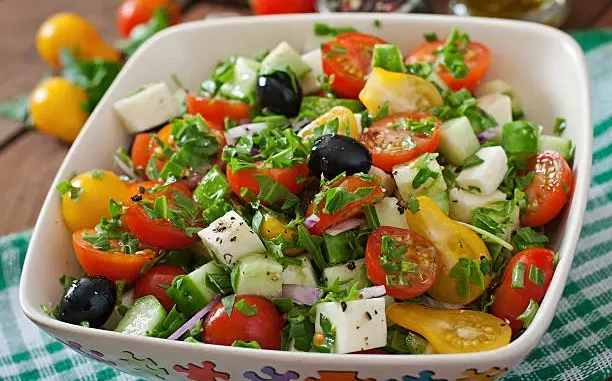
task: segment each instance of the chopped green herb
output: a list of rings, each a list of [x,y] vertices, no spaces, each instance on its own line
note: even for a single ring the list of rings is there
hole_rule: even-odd
[[[373,26],[376,28],[380,28],[382,25],[382,23],[380,19],[375,19],[373,22]]]
[[[292,193],[282,184],[264,175],[254,175],[254,176],[260,188],[260,193],[256,196],[260,200],[271,206],[278,205],[284,210],[288,210],[292,209],[299,204],[300,200],[297,196]]]
[[[539,143],[539,126],[533,123],[522,120],[508,123],[503,126],[502,138],[501,145],[508,154],[517,155],[532,155],[538,153]]]
[[[249,305],[246,301],[245,299],[240,299],[234,306],[234,308],[241,312],[243,314],[250,317],[255,316],[258,312],[258,308],[254,305]]]
[[[452,188],[455,184],[457,175],[454,171],[449,168],[449,167],[445,166],[442,170],[442,175],[444,179],[448,189]]]
[[[511,288],[516,288],[520,289],[524,288],[524,286],[525,264],[521,262],[517,262],[513,269],[512,273],[512,277]]]
[[[293,309],[295,305],[292,298],[278,298],[273,300],[273,301],[281,313],[285,314],[288,313]]]
[[[346,47],[339,45],[333,45],[331,51],[327,53],[323,56],[326,59],[331,58],[337,55],[342,55],[347,53],[347,51]]]
[[[334,187],[319,193],[324,195],[325,201],[325,205],[322,212],[328,214],[333,214],[341,210],[342,210],[350,204],[361,200],[369,196],[374,191],[375,187],[362,187],[358,188],[353,192],[348,191],[346,187],[342,187]],[[315,210],[318,210],[318,204],[315,205]]]
[[[429,111],[443,121],[445,121],[463,116],[467,117],[475,133],[480,133],[485,130],[497,126],[497,121],[478,107],[478,100],[465,88],[455,92],[450,91],[444,94],[444,105],[439,107],[433,108]]]
[[[428,42],[432,42],[439,41],[439,38],[435,32],[430,32],[432,33],[427,33],[423,35],[424,39]]]
[[[538,286],[543,286],[544,284],[544,274],[543,270],[532,264],[531,266],[530,264],[529,280]]]
[[[235,294],[231,294],[231,295],[226,296],[221,299],[222,304],[228,316],[231,316],[234,307],[236,295]]]
[[[458,295],[463,298],[467,296],[469,291],[468,287],[470,283],[477,286],[484,290],[484,275],[481,269],[480,262],[466,258],[459,258],[458,263],[450,270],[450,276],[458,280],[457,289]]]
[[[206,286],[212,293],[220,295],[224,295],[232,292],[232,286],[229,273],[224,273],[212,274],[208,273],[210,274],[206,274],[205,281]]]
[[[531,228],[529,227],[519,227],[512,238],[512,242],[516,253],[529,248],[540,247],[544,247],[549,242],[549,238],[545,234],[540,234]]]
[[[76,172],[72,172],[67,179],[57,184],[56,188],[62,197],[69,192],[70,199],[76,202],[79,198],[83,191],[81,187],[74,186],[72,183],[72,179],[76,176]]]
[[[332,27],[328,24],[316,22],[314,25],[314,31],[315,35],[320,36],[332,36],[334,37],[341,34],[352,32],[357,32],[357,30],[352,27],[348,26],[340,27]]]
[[[412,214],[419,212],[420,208],[420,203],[418,199],[416,197],[412,196],[408,199],[408,208]]]
[[[539,309],[539,306],[537,302],[536,302],[532,299],[531,298],[529,304],[523,313],[517,317],[517,319],[523,321],[523,326],[524,328],[528,328],[532,322],[535,317],[535,316]]]
[[[469,38],[467,34],[459,32],[456,28],[453,28],[450,34],[447,38],[445,44],[432,53],[438,57],[436,63],[439,65],[443,65],[456,79],[466,78],[469,72],[469,68],[465,61],[464,52],[469,42]]]
[[[156,215],[159,219],[167,219],[168,217],[168,205],[166,196],[160,196],[155,198],[154,205],[154,211]]]
[[[436,180],[441,174],[432,170],[428,167],[422,167],[418,171],[411,184],[413,189],[417,189],[424,185],[429,179]]]
[[[462,164],[462,168],[464,169],[474,167],[484,163],[484,160],[479,156],[475,154],[466,159]]]
[[[261,347],[257,341],[248,341],[236,340],[232,343],[231,347],[237,347],[255,349],[261,349]]]
[[[365,214],[367,224],[370,229],[375,229],[379,227],[380,226],[380,222],[375,207],[371,205],[364,207],[364,216]]]
[[[567,123],[565,119],[563,118],[556,118],[553,128],[553,134],[557,136],[561,136],[566,129],[567,127]]]
[[[316,352],[327,353],[331,353],[335,342],[335,333],[332,325],[330,319],[323,313],[319,313],[319,323],[322,331],[318,331],[314,334],[313,338],[313,342],[312,349]]]
[[[131,31],[129,37],[126,39],[119,41],[117,45],[127,57],[132,56],[135,52],[145,41],[158,32],[170,26],[170,12],[165,8],[158,8],[153,14],[148,22],[138,25]]]

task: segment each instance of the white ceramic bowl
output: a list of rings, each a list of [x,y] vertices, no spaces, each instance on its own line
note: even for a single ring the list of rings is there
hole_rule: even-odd
[[[21,280],[20,299],[25,314],[36,324],[58,339],[85,355],[130,373],[152,379],[235,380],[381,381],[394,380],[456,380],[472,375],[481,379],[491,379],[502,374],[530,353],[538,343],[550,324],[567,278],[581,226],[586,203],[590,174],[592,134],[588,82],[583,53],[571,37],[557,30],[536,24],[488,19],[427,16],[350,14],[346,15],[300,15],[280,17],[239,18],[198,22],[180,25],[163,32],[148,41],[127,64],[92,115],[64,161],[46,199],[32,237]],[[511,84],[521,96],[529,119],[550,128],[556,116],[566,117],[568,124],[567,134],[576,144],[574,171],[576,184],[573,198],[553,235],[552,245],[561,255],[552,283],[533,323],[521,337],[503,348],[487,352],[451,355],[392,356],[376,355],[332,355],[255,350],[128,336],[113,332],[85,328],[56,321],[42,312],[40,305],[58,302],[63,292],[57,280],[63,274],[80,275],[81,271],[73,252],[69,231],[64,225],[60,212],[60,199],[55,190],[55,185],[73,171],[81,172],[94,168],[112,168],[112,158],[117,146],[128,144],[129,139],[112,107],[113,102],[145,83],[159,81],[170,83],[170,74],[177,74],[188,87],[195,89],[211,72],[217,61],[234,54],[250,55],[261,49],[273,47],[283,39],[298,48],[311,48],[319,43],[312,31],[315,20],[336,25],[351,25],[361,31],[378,35],[408,51],[423,41],[423,33],[433,31],[444,37],[454,25],[491,48],[493,59],[488,78],[502,78]],[[381,19],[382,28],[374,28],[374,19]]]

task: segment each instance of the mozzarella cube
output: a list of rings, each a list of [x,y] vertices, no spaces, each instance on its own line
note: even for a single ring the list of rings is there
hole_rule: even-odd
[[[342,283],[340,289],[347,290],[351,288],[356,281],[357,283],[357,288],[361,289],[368,286],[369,282],[365,269],[365,259],[361,259],[357,260],[351,261],[347,263],[328,267],[323,270],[323,280],[326,286],[328,287],[335,283],[336,280]]]
[[[361,136],[363,130],[362,121],[362,114],[358,113],[354,113],[354,116],[357,123],[357,127],[358,135]]]
[[[311,262],[308,256],[303,255],[296,258],[302,261],[302,265],[289,264],[283,271],[283,284],[288,284],[304,286],[315,287],[317,286],[316,276]]]
[[[149,85],[137,92],[127,96],[114,103],[114,107],[121,119],[125,128],[130,134],[134,134],[145,131],[168,122],[169,120],[178,116],[180,112],[179,106],[166,84],[162,82]]]
[[[237,260],[250,254],[259,253],[266,253],[266,248],[256,234],[243,219],[243,218],[234,211],[230,211],[223,216],[213,222],[207,227],[201,230],[198,234],[206,248],[222,263],[233,268]]]
[[[497,128],[501,128],[504,124],[512,122],[512,101],[509,96],[500,94],[489,94],[478,98],[478,106],[497,121]]]
[[[497,190],[490,195],[472,193],[456,188],[452,188],[449,193],[450,202],[449,215],[452,219],[468,223],[472,223],[472,213],[474,209],[484,206],[492,202],[503,201],[506,199],[506,195],[502,191]]]
[[[392,195],[396,188],[396,184],[394,179],[390,174],[379,168],[372,165],[368,173],[368,174],[373,176],[375,182],[383,187],[385,196],[389,196]]]
[[[456,179],[456,183],[462,188],[484,195],[491,195],[499,187],[503,180],[508,169],[508,159],[504,149],[500,146],[493,146],[491,147],[485,147],[476,152],[476,155],[482,159],[483,163],[465,169],[460,172]]]
[[[495,79],[481,84],[478,87],[475,92],[476,97],[482,97],[486,95],[495,94],[500,94],[512,91],[512,87],[504,81],[499,79]]]
[[[388,226],[406,229],[410,229],[405,217],[405,208],[398,206],[399,200],[394,197],[384,197],[381,201],[374,205],[380,226]]]
[[[385,298],[379,298],[365,299],[349,301],[344,303],[330,302],[318,304],[316,308],[315,331],[325,333],[329,332],[325,322],[325,317],[331,324],[331,330],[335,335],[334,345],[332,349],[332,353],[348,353],[386,346],[387,334],[387,328],[385,308]],[[322,317],[324,322],[322,327]]]
[[[321,49],[317,48],[301,56],[302,61],[306,63],[306,64],[312,69],[300,79],[300,83],[302,90],[305,95],[313,94],[322,89],[317,82],[317,77],[323,74],[322,61],[322,56]]]
[[[446,190],[447,187],[442,175],[442,169],[436,159],[439,154],[426,153],[411,162],[393,167],[392,173],[397,185],[397,187],[402,199],[407,200],[412,196],[427,194],[436,194]],[[425,168],[429,169],[434,177],[429,177],[421,184],[413,184],[414,180],[418,177],[420,171]],[[416,189],[413,185],[417,185]]]

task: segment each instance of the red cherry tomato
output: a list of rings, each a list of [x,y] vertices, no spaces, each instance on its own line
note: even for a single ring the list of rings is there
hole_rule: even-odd
[[[291,192],[297,195],[303,190],[305,183],[299,180],[308,176],[308,167],[304,164],[296,164],[290,167],[284,168],[261,168],[263,162],[256,163],[257,169],[245,169],[235,172],[231,169],[231,165],[227,164],[226,173],[228,182],[233,192],[243,200],[248,201],[248,197],[242,197],[240,194],[242,188],[247,188],[257,196],[260,191],[259,185],[256,180],[255,175],[264,175],[285,186]]]
[[[338,35],[336,40],[325,43],[322,47],[323,60],[322,61],[323,70],[328,77],[334,76],[331,86],[334,91],[343,98],[350,98],[357,99],[365,84],[365,79],[371,68],[371,61],[374,45],[379,44],[385,44],[385,41],[377,37],[361,33],[354,32]]]
[[[373,231],[368,239],[366,250],[366,263],[367,275],[375,285],[384,285],[389,296],[401,299],[409,299],[424,293],[434,284],[437,277],[437,266],[440,257],[436,248],[429,240],[410,230],[385,226],[381,226]]]
[[[197,237],[195,234],[190,236],[185,233],[185,231],[175,226],[167,219],[152,219],[140,203],[131,198],[127,204],[128,208],[124,216],[126,223],[128,229],[144,244],[163,249],[180,249],[188,246],[195,241]],[[145,193],[140,195],[144,201],[154,201],[156,197],[166,196],[168,205],[168,208],[176,208],[173,199],[177,193],[181,193],[191,199],[191,192],[183,186],[174,182],[163,191],[151,194]]]
[[[440,67],[439,76],[452,90],[456,91],[465,88],[470,91],[475,90],[481,80],[485,75],[490,65],[491,58],[491,54],[487,47],[477,42],[470,42],[464,50],[465,62],[469,69],[468,75],[464,78],[455,78],[445,67]],[[426,42],[415,50],[405,59],[405,63],[409,64],[417,62],[435,62],[438,57],[432,53],[444,45],[446,41],[442,41]]]
[[[218,345],[231,346],[236,340],[247,341],[255,341],[264,349],[279,350],[281,347],[281,333],[284,323],[281,315],[274,304],[265,298],[260,296],[243,295],[236,297],[234,307],[230,317],[227,313],[222,303],[218,303],[204,321],[204,330],[202,337],[206,343]],[[248,306],[256,307],[255,313],[251,316],[246,315],[236,308],[236,303],[242,301],[243,299]]]
[[[337,185],[339,187],[345,187],[348,192],[354,192],[360,188],[367,188],[372,187],[375,189],[367,196],[360,200],[350,203],[340,210],[331,215],[323,211],[327,199],[323,199],[319,204],[316,214],[314,210],[314,201],[310,203],[306,212],[306,216],[311,216],[314,212],[320,219],[313,227],[309,228],[310,233],[314,235],[322,235],[325,230],[332,226],[362,213],[362,208],[381,200],[384,194],[381,187],[374,182],[366,181],[356,176],[348,176]]]
[[[250,0],[251,9],[255,15],[283,14],[298,13],[315,13],[315,0],[293,0],[289,1],[267,0]]]
[[[361,140],[364,144],[371,152],[373,165],[390,173],[395,165],[405,163],[413,159],[426,152],[435,152],[438,147],[440,139],[440,121],[434,116],[425,112],[414,111],[410,112],[395,114],[379,121],[372,126],[362,135]],[[410,126],[410,122],[425,122],[432,119],[434,121],[432,130],[414,133]]]
[[[134,168],[138,168],[145,169],[148,163],[150,155],[150,147],[152,138],[152,134],[148,133],[140,133],[135,136],[131,151],[131,156]]]
[[[149,261],[154,259],[156,254],[153,250],[149,249],[142,250],[135,254],[126,254],[121,251],[119,243],[113,240],[110,241],[113,251],[103,251],[96,249],[88,242],[83,239],[83,234],[95,234],[95,229],[84,229],[73,233],[72,239],[76,256],[81,266],[88,275],[102,275],[114,281],[123,280],[130,283],[136,280],[142,267]]]
[[[528,170],[535,173],[533,181],[527,187],[524,191],[527,194],[529,203],[521,221],[521,225],[534,227],[543,225],[549,222],[560,213],[563,208],[568,201],[573,189],[573,177],[571,169],[565,159],[558,153],[554,151],[547,151],[538,154],[529,160],[528,166]]]
[[[116,23],[119,31],[123,37],[128,37],[132,29],[138,25],[148,22],[156,11],[161,8],[165,8],[169,13],[169,20],[171,25],[177,24],[180,20],[180,8],[174,0],[126,0],[117,8],[116,15]]]
[[[555,253],[551,250],[543,248],[530,248],[522,251],[513,256],[506,267],[502,279],[501,284],[494,294],[494,300],[490,312],[494,315],[500,318],[509,320],[513,334],[518,333],[523,326],[523,322],[517,319],[526,309],[530,303],[530,299],[540,304],[549,286],[554,274],[554,263]],[[524,264],[524,275],[522,281],[523,287],[512,288],[513,274],[518,263]],[[530,279],[530,275],[541,273],[541,283],[538,284]],[[539,279],[537,276],[533,279]]]
[[[214,99],[198,96],[189,92],[186,96],[186,103],[187,113],[193,115],[199,114],[208,121],[212,122],[210,127],[224,132],[225,118],[227,117],[232,120],[238,121],[250,118],[250,104],[234,101],[218,99]]]
[[[167,311],[171,310],[174,304],[173,300],[167,295],[165,288],[160,287],[160,285],[170,286],[173,280],[176,276],[186,274],[186,272],[180,268],[167,265],[159,265],[152,268],[143,275],[136,283],[134,289],[134,301],[144,296],[151,295],[155,296],[157,299]]]
[[[370,355],[379,354],[386,355],[390,353],[378,348],[373,348],[371,349],[355,352],[352,353],[355,354],[359,354]]]

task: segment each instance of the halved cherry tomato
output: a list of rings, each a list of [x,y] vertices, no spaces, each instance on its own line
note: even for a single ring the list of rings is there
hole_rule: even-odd
[[[262,349],[279,350],[281,347],[281,333],[284,323],[281,315],[274,304],[266,298],[260,296],[246,295],[236,296],[234,307],[230,316],[228,315],[222,303],[217,304],[207,317],[204,323],[204,330],[202,337],[206,343],[218,345],[231,346],[236,340],[247,341],[256,341]],[[255,307],[254,314],[251,316],[246,315],[235,307],[237,303],[244,300],[249,307]]]
[[[411,303],[395,303],[386,308],[387,317],[396,324],[420,334],[426,338],[434,349],[435,353],[445,354],[452,353],[463,353],[485,351],[499,348],[508,344],[511,338],[511,330],[508,323],[490,314],[478,311],[468,310],[438,310]]]
[[[173,279],[177,276],[187,274],[182,268],[166,265],[159,265],[152,268],[143,275],[136,283],[134,289],[134,301],[144,296],[151,295],[155,296],[162,306],[169,312],[172,308],[175,302],[166,294],[166,289],[161,287],[161,285],[171,286]]]
[[[439,260],[439,254],[435,246],[429,240],[410,230],[386,226],[381,226],[373,231],[369,237],[366,249],[366,261],[367,275],[375,285],[384,285],[389,296],[401,299],[410,299],[427,291],[435,282],[437,275],[437,267]]]
[[[164,249],[180,249],[188,246],[195,241],[197,237],[195,234],[190,236],[186,234],[184,230],[174,226],[168,219],[152,219],[142,205],[132,197],[127,204],[128,208],[124,216],[128,229],[144,244]],[[175,207],[173,199],[177,193],[181,193],[191,199],[191,192],[183,186],[174,182],[164,190],[153,194],[144,193],[137,197],[147,201],[154,201],[157,197],[166,196],[169,209]]]
[[[259,168],[255,169],[245,169],[235,172],[231,169],[231,165],[227,164],[226,173],[228,182],[232,190],[237,196],[246,201],[249,201],[248,197],[242,197],[240,194],[242,188],[247,188],[257,196],[260,191],[260,187],[256,180],[255,175],[264,175],[285,186],[291,192],[297,195],[303,190],[305,183],[299,180],[308,176],[308,167],[304,164],[296,164],[290,167],[284,168],[262,168],[263,162],[253,163]]]
[[[148,163],[150,155],[150,149],[152,137],[153,135],[149,133],[140,133],[135,136],[131,151],[131,156],[134,168],[138,168],[145,169]]]
[[[373,165],[391,173],[393,166],[407,162],[426,152],[435,152],[439,144],[440,138],[440,121],[434,116],[424,112],[415,111],[411,112],[401,113],[390,116],[379,121],[365,131],[360,139],[371,152]],[[414,132],[410,124],[416,122],[425,122],[433,120],[433,128],[427,131],[421,132]]]
[[[323,211],[327,199],[323,199],[319,204],[316,213],[314,210],[314,201],[310,203],[306,212],[306,216],[311,216],[314,212],[319,217],[319,221],[309,229],[310,233],[316,235],[322,235],[325,230],[330,227],[355,216],[362,213],[363,207],[374,203],[382,199],[384,194],[381,187],[374,182],[366,181],[356,176],[348,176],[339,183],[336,187],[344,187],[349,192],[354,192],[360,188],[365,188],[374,187],[373,191],[363,199],[350,203],[340,210],[331,215]]]
[[[83,235],[96,233],[94,229],[84,229],[73,233],[72,239],[76,256],[81,266],[88,275],[102,275],[114,281],[123,280],[130,283],[137,279],[140,271],[145,263],[155,258],[156,253],[150,249],[142,250],[134,254],[126,254],[122,252],[118,243],[112,240],[109,242],[117,251],[103,251],[96,249],[88,242],[83,239]]]
[[[251,0],[250,4],[254,14],[259,15],[280,14],[303,13],[315,13],[315,0],[293,0],[289,1],[267,0]]]
[[[186,102],[187,112],[192,115],[199,114],[205,119],[210,122],[209,126],[213,129],[224,131],[225,119],[227,117],[232,120],[238,121],[250,118],[250,108],[249,104],[235,101],[218,99],[211,99],[206,97],[198,96],[192,93],[186,94]]]
[[[503,275],[501,284],[494,294],[494,301],[491,307],[491,313],[498,317],[509,321],[512,329],[513,334],[518,333],[523,326],[523,322],[517,319],[526,309],[532,300],[537,303],[541,302],[551,282],[554,272],[554,263],[555,253],[551,250],[543,248],[531,248],[522,251],[513,256],[506,267]],[[512,288],[513,278],[513,274],[518,263],[524,264],[524,275],[522,281],[522,287]]]
[[[164,152],[157,139],[161,142],[165,144],[171,151],[177,151],[178,149],[174,143],[173,139],[171,137],[173,126],[171,122],[160,129],[156,134],[156,140],[155,138],[150,142],[149,147],[148,158],[154,156],[159,170],[163,169],[168,160],[167,156]]]
[[[470,42],[464,50],[465,62],[469,69],[468,75],[464,78],[454,78],[452,74],[445,68],[440,66],[438,74],[443,81],[447,83],[452,90],[455,91],[465,88],[472,92],[478,85],[486,73],[489,67],[491,59],[491,54],[488,48],[481,44],[476,42]],[[442,41],[427,42],[416,49],[405,58],[405,63],[410,64],[416,62],[435,62],[438,57],[432,53],[444,45],[446,41]]]
[[[565,159],[558,153],[554,151],[546,151],[538,154],[529,160],[528,166],[528,170],[533,171],[535,175],[533,180],[524,191],[527,194],[529,203],[521,222],[521,226],[529,226],[533,227],[540,226],[549,222],[560,213],[563,208],[568,201],[573,189],[573,177],[571,169]]]
[[[331,86],[334,91],[343,98],[350,98],[357,99],[361,90],[365,84],[365,78],[370,71],[372,54],[375,44],[385,44],[385,41],[377,37],[366,34],[355,32],[338,35],[336,40],[325,43],[322,47],[323,60],[322,62],[323,70],[328,77],[334,76]]]
[[[359,130],[357,121],[353,112],[349,109],[343,106],[336,106],[310,123],[300,130],[297,135],[305,140],[312,139],[316,128],[326,124],[334,119],[338,119],[338,127],[337,134],[342,135],[349,136],[355,139],[359,139]]]
[[[159,9],[165,8],[169,13],[169,20],[171,25],[177,24],[180,20],[180,11],[179,7],[174,0],[126,0],[117,8],[116,17],[117,28],[123,37],[128,37],[132,29],[138,25],[143,24],[149,21],[155,12]]]

